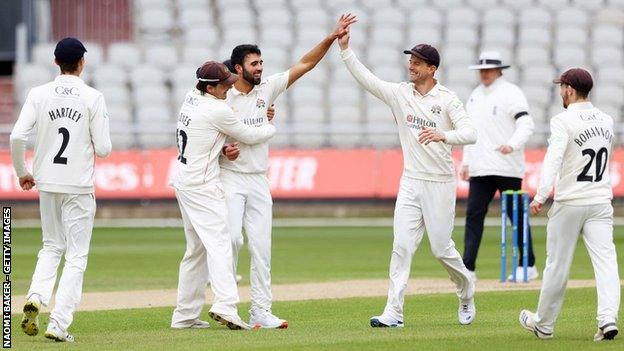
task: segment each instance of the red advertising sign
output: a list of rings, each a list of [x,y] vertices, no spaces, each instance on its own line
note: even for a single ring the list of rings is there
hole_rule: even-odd
[[[400,150],[350,149],[296,150],[271,150],[268,176],[273,197],[277,199],[299,199],[312,198],[316,199],[347,198],[395,198],[402,171],[402,155]],[[175,149],[118,151],[105,159],[98,159],[96,163],[96,196],[101,199],[159,199],[174,198],[173,190],[168,183],[175,165],[177,153]],[[0,200],[37,199],[36,191],[25,192],[20,189],[12,166],[9,151],[0,151]],[[543,148],[526,150],[526,174],[524,180],[524,188],[533,194],[538,183],[544,152]],[[624,174],[624,148],[615,150],[611,164],[611,177],[615,195],[624,197],[624,185],[622,181]],[[467,195],[468,183],[457,178],[457,196],[464,199]],[[453,153],[456,169],[461,163],[461,150]]]

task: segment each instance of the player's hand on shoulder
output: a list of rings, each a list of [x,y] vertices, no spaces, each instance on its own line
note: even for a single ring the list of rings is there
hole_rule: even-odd
[[[268,108],[267,113],[267,118],[269,122],[274,118],[275,114],[275,108],[273,104]]]
[[[237,159],[240,153],[239,144],[238,142],[234,142],[229,144],[224,145],[222,152],[226,156],[228,160],[233,161]]]
[[[418,138],[419,143],[426,145],[430,143],[431,142],[443,142],[446,140],[445,135],[441,132],[434,128],[426,127],[422,127],[422,128],[419,133],[419,140]]]
[[[513,148],[511,146],[507,145],[501,145],[497,150],[503,154],[505,155],[510,153],[513,152]]]
[[[35,185],[35,181],[32,175],[30,174],[26,174],[25,176],[21,177],[19,177],[19,182],[20,186],[23,190],[28,191],[32,189]]]
[[[535,200],[533,200],[530,204],[530,211],[531,215],[536,215],[540,213],[542,209],[542,203],[539,202]]]

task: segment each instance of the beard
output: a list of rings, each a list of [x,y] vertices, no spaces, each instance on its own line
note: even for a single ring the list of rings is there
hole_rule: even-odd
[[[254,78],[253,74],[248,71],[244,70],[243,71],[243,79],[246,80],[249,84],[254,85],[259,85],[261,81],[261,77],[257,78]]]

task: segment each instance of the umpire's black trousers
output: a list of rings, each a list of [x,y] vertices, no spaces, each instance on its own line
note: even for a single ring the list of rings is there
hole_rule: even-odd
[[[522,179],[513,177],[493,176],[470,177],[470,183],[467,208],[464,243],[464,249],[463,260],[466,267],[471,271],[475,271],[476,265],[476,261],[484,227],[484,220],[488,210],[489,205],[497,191],[501,193],[506,190],[521,190]],[[528,236],[529,258],[528,256],[529,266],[534,266],[535,262],[532,243],[531,232],[529,227]],[[521,267],[523,254],[523,246],[522,235],[519,234],[519,249],[520,255],[518,263]],[[522,204],[520,201],[520,210],[519,215],[518,232],[523,233],[522,212]],[[512,215],[512,201],[508,201],[507,213],[511,221]]]

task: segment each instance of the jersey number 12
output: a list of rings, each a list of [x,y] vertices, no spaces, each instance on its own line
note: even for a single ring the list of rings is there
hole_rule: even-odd
[[[607,167],[608,157],[608,150],[604,147],[597,152],[592,149],[586,149],[582,150],[582,156],[588,155],[590,156],[590,160],[585,166],[581,173],[577,177],[577,181],[582,182],[598,182],[602,180],[605,171]],[[588,175],[592,167],[595,159],[595,177]]]
[[[179,155],[177,159],[182,163],[185,164],[187,163],[187,159],[184,157],[184,153],[186,148],[188,139],[187,135],[185,131],[181,129],[177,129],[176,132],[177,145],[178,147]]]

